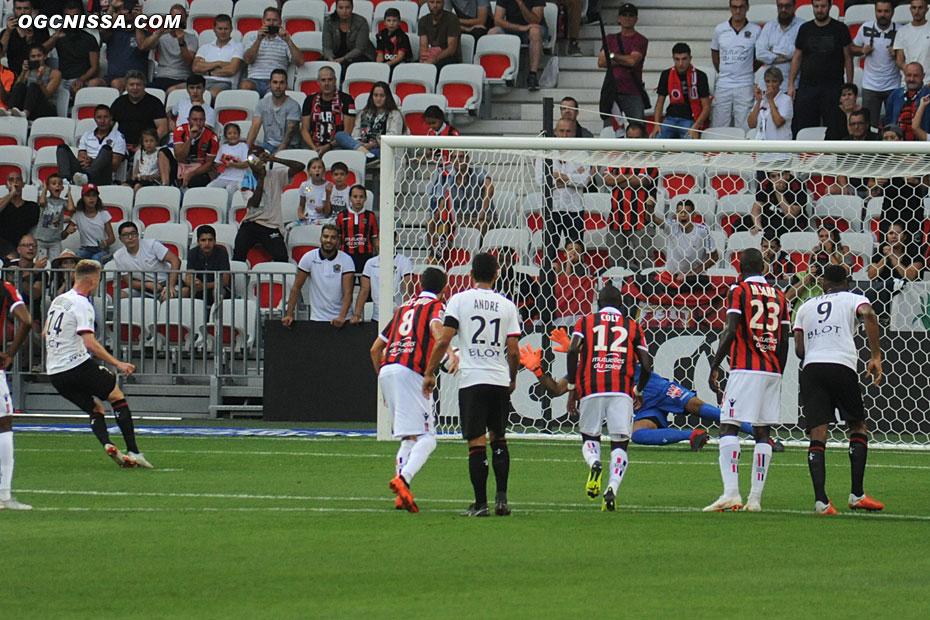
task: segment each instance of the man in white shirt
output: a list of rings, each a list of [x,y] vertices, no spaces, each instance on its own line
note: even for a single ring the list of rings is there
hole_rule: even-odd
[[[186,81],[187,98],[179,100],[169,112],[169,119],[171,120],[170,131],[174,131],[176,126],[187,124],[191,108],[196,105],[202,107],[205,114],[207,127],[212,128],[217,126],[217,118],[215,109],[210,105],[205,103],[204,96],[206,82],[202,75],[192,73]]]
[[[538,183],[542,185],[550,174],[554,182],[553,204],[550,222],[553,234],[565,236],[566,241],[581,241],[584,229],[584,208],[583,199],[584,191],[591,181],[592,171],[590,167],[576,162],[554,159],[551,172],[545,169],[544,159],[538,158],[534,164]],[[576,121],[560,118],[555,126],[555,136],[559,138],[574,138],[577,132]],[[572,152],[580,157],[584,157],[585,152]],[[553,242],[558,243],[557,237]]]
[[[230,15],[220,14],[215,19],[213,31],[216,37],[216,42],[204,45],[197,51],[192,67],[193,71],[206,77],[206,87],[210,90],[214,100],[221,91],[235,88],[238,83],[238,74],[243,62],[244,48],[241,42],[231,40],[232,22]]]
[[[134,372],[135,365],[115,359],[95,338],[95,310],[88,296],[97,290],[101,278],[100,263],[90,260],[81,260],[76,266],[74,288],[59,296],[51,303],[43,331],[45,340],[47,373],[57,392],[90,416],[92,430],[107,454],[122,468],[140,467],[153,468],[136,445],[133,420],[127,401],[117,383],[115,374],[97,363],[95,357],[113,366],[126,377]],[[110,403],[127,447],[125,454],[110,442],[102,399]]]
[[[882,119],[882,107],[891,93],[900,86],[901,74],[896,62],[897,54],[894,49],[894,42],[899,31],[897,25],[892,22],[893,4],[891,0],[876,0],[875,5],[875,20],[862,24],[854,39],[850,50],[853,56],[865,56],[865,61],[862,76],[862,105],[870,111],[871,119]]]
[[[121,272],[124,285],[129,287],[121,292],[124,297],[147,294],[156,295],[162,301],[177,296],[178,271],[181,266],[178,256],[159,241],[151,239],[140,239],[138,229],[134,222],[126,221],[119,226],[118,235],[124,246],[114,253],[113,264]]]
[[[825,492],[825,453],[828,425],[837,422],[836,410],[848,426],[850,435],[849,452],[852,481],[848,505],[853,510],[880,511],[885,506],[864,493],[863,484],[868,449],[867,422],[857,373],[858,353],[854,338],[860,320],[864,323],[871,357],[865,368],[875,387],[880,383],[882,376],[879,323],[867,297],[849,292],[846,268],[841,265],[828,265],[824,270],[822,278],[823,295],[807,299],[797,311],[794,328],[796,354],[802,362],[800,393],[805,419],[811,440],[808,453],[808,463],[815,494],[815,513],[835,516],[837,511]]]
[[[286,314],[282,319],[282,324],[286,327],[290,327],[294,320],[294,312],[304,284],[310,277],[310,321],[330,322],[334,327],[341,328],[350,317],[352,294],[354,287],[354,264],[349,255],[338,249],[341,240],[339,228],[333,223],[323,224],[319,248],[304,254],[298,264],[298,272],[289,295]]]
[[[507,494],[510,460],[505,434],[510,408],[510,395],[515,387],[519,361],[520,321],[514,303],[492,289],[500,271],[497,259],[490,253],[479,253],[473,258],[471,271],[474,287],[456,294],[448,302],[442,333],[430,356],[423,381],[423,395],[429,398],[436,386],[436,374],[453,338],[457,336],[459,343],[459,416],[463,437],[468,443],[470,476],[476,500],[461,515],[469,517],[486,517],[490,515],[487,497],[487,479],[489,471],[486,445],[489,439],[492,452],[491,462],[496,480],[495,515],[505,516],[510,514]]]
[[[761,32],[761,27],[747,21],[748,0],[730,0],[729,5],[731,16],[729,20],[718,25],[715,29],[711,45],[712,60],[715,69],[718,73],[711,114],[711,127],[737,127],[748,130],[746,120],[753,103],[756,42]]]
[[[907,63],[918,62],[923,66],[925,75],[930,73],[930,25],[926,18],[928,7],[927,0],[911,0],[909,9],[912,17],[912,22],[901,27],[895,36],[893,48],[896,54],[896,63],[900,71],[904,73]]]
[[[364,306],[370,295],[373,306],[372,321],[377,323],[379,319],[380,270],[380,253],[367,260],[363,268],[360,288],[354,314],[350,321],[353,325],[362,321]],[[409,299],[415,291],[414,272],[414,266],[411,260],[403,254],[395,253],[393,264],[393,273],[394,307],[399,306]]]
[[[95,109],[94,117],[96,128],[83,134],[80,140],[78,156],[76,158],[67,143],[59,145],[56,150],[56,159],[60,175],[76,185],[83,185],[89,182],[98,185],[110,185],[113,181],[113,171],[117,170],[126,155],[126,143],[122,134],[115,129],[109,106],[100,103]]]
[[[780,87],[780,92],[786,92],[788,87],[787,78],[790,72],[790,65],[794,53],[797,34],[800,27],[804,22],[795,15],[795,0],[778,0],[776,4],[777,18],[764,25],[756,43],[755,58],[767,68],[774,66],[779,68],[785,78]],[[764,76],[758,85],[760,89],[764,87]]]
[[[296,46],[288,33],[282,26],[281,13],[277,6],[269,6],[264,12],[262,20],[263,24],[253,44],[244,52],[243,59],[248,66],[247,79],[240,81],[239,89],[256,90],[262,98],[269,92],[269,81],[272,70],[285,69],[292,63],[299,67],[304,64],[304,55]]]

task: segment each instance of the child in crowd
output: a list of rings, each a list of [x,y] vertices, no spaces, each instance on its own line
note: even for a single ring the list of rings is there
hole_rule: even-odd
[[[38,245],[38,257],[47,257],[51,262],[61,254],[62,246],[62,241],[67,235],[66,229],[70,220],[70,215],[75,208],[69,191],[66,197],[61,196],[65,186],[62,177],[56,173],[52,173],[41,185],[38,203],[40,210],[40,216],[35,231],[35,235]]]
[[[424,111],[423,115],[424,121],[430,128],[427,133],[428,136],[460,136],[459,131],[450,125],[446,123],[444,112],[439,106],[431,105]],[[453,168],[451,160],[451,151],[447,149],[443,149],[438,152],[433,151],[427,152],[427,159],[435,161],[444,174],[450,174]]]
[[[347,184],[348,174],[348,168],[346,164],[342,162],[334,162],[330,169],[330,173],[332,180],[333,188],[330,194],[330,217],[333,217],[348,209],[350,200],[350,188]]]
[[[308,178],[299,188],[299,196],[298,219],[295,225],[310,224],[323,224],[332,220],[332,206],[330,201],[334,185],[325,180],[325,167],[321,158],[317,157],[309,161],[307,166]]]
[[[384,20],[384,27],[376,38],[376,49],[377,53],[376,62],[385,63],[392,68],[403,62],[409,62],[413,55],[409,37],[401,28],[401,18],[399,10],[395,8],[390,8],[385,11]]]
[[[217,164],[225,167],[219,176],[210,182],[206,187],[216,187],[225,189],[228,193],[227,209],[231,207],[233,198],[242,188],[242,182],[249,167],[248,160],[248,143],[240,141],[241,131],[239,125],[235,123],[227,123],[224,128],[224,137],[225,141],[219,148],[217,156]]]
[[[569,241],[566,243],[564,259],[556,262],[555,269],[556,276],[577,276],[579,277],[591,275],[590,268],[584,263],[583,258],[585,251],[584,244],[579,241]]]
[[[161,185],[162,181],[158,167],[158,137],[155,129],[149,128],[141,131],[141,147],[135,152],[131,180],[136,192],[143,187]]]
[[[337,214],[336,223],[340,230],[343,241],[342,250],[351,257],[355,265],[355,274],[362,274],[366,261],[379,252],[378,230],[377,219],[373,212],[364,210],[367,197],[367,191],[363,185],[357,184],[350,189],[350,210]]]
[[[100,198],[98,186],[89,183],[84,185],[81,192],[81,197],[76,206],[69,228],[69,235],[76,228],[80,237],[80,248],[76,254],[78,258],[95,260],[103,264],[111,258],[110,248],[115,241],[115,236],[111,223],[112,217]]]

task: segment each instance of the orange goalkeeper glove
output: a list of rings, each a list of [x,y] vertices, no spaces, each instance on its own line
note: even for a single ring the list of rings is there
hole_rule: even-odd
[[[556,328],[550,334],[551,340],[557,345],[553,347],[553,351],[567,353],[570,345],[570,339],[565,328]]]
[[[541,349],[534,349],[531,345],[527,344],[520,348],[520,363],[526,368],[532,372],[538,377],[542,375],[543,373],[540,366],[541,365],[542,351]]]

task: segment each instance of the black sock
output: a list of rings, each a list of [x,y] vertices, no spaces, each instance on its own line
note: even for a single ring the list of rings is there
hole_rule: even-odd
[[[470,477],[474,490],[476,505],[487,505],[487,479],[489,471],[489,467],[486,452],[486,448],[482,446],[469,447],[469,469]]]
[[[825,492],[825,442],[811,440],[808,452],[808,462],[810,474],[813,484],[815,496],[815,500],[827,504],[829,500]]]
[[[128,451],[138,453],[139,451],[136,442],[134,432],[134,426],[129,407],[125,399],[120,399],[111,404],[117,419],[117,423],[125,440]]]
[[[102,445],[107,445],[110,441],[106,421],[104,415],[100,414],[91,414],[91,426],[94,433]]]
[[[851,493],[858,497],[864,495],[863,486],[864,476],[867,458],[868,446],[867,435],[860,433],[853,433],[850,438],[849,451],[851,474]]]
[[[497,494],[506,493],[508,484],[510,459],[506,439],[499,439],[491,442],[492,456],[492,466],[495,474],[496,484]]]

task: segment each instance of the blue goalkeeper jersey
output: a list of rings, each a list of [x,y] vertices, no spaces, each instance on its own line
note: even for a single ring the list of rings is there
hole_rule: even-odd
[[[666,428],[668,424],[668,414],[683,414],[686,406],[691,399],[697,397],[696,393],[676,383],[665,378],[653,371],[642,394],[643,406],[639,409],[634,410],[634,421],[646,418],[653,418],[659,428]],[[641,368],[638,364],[635,368],[633,383],[638,384]]]

